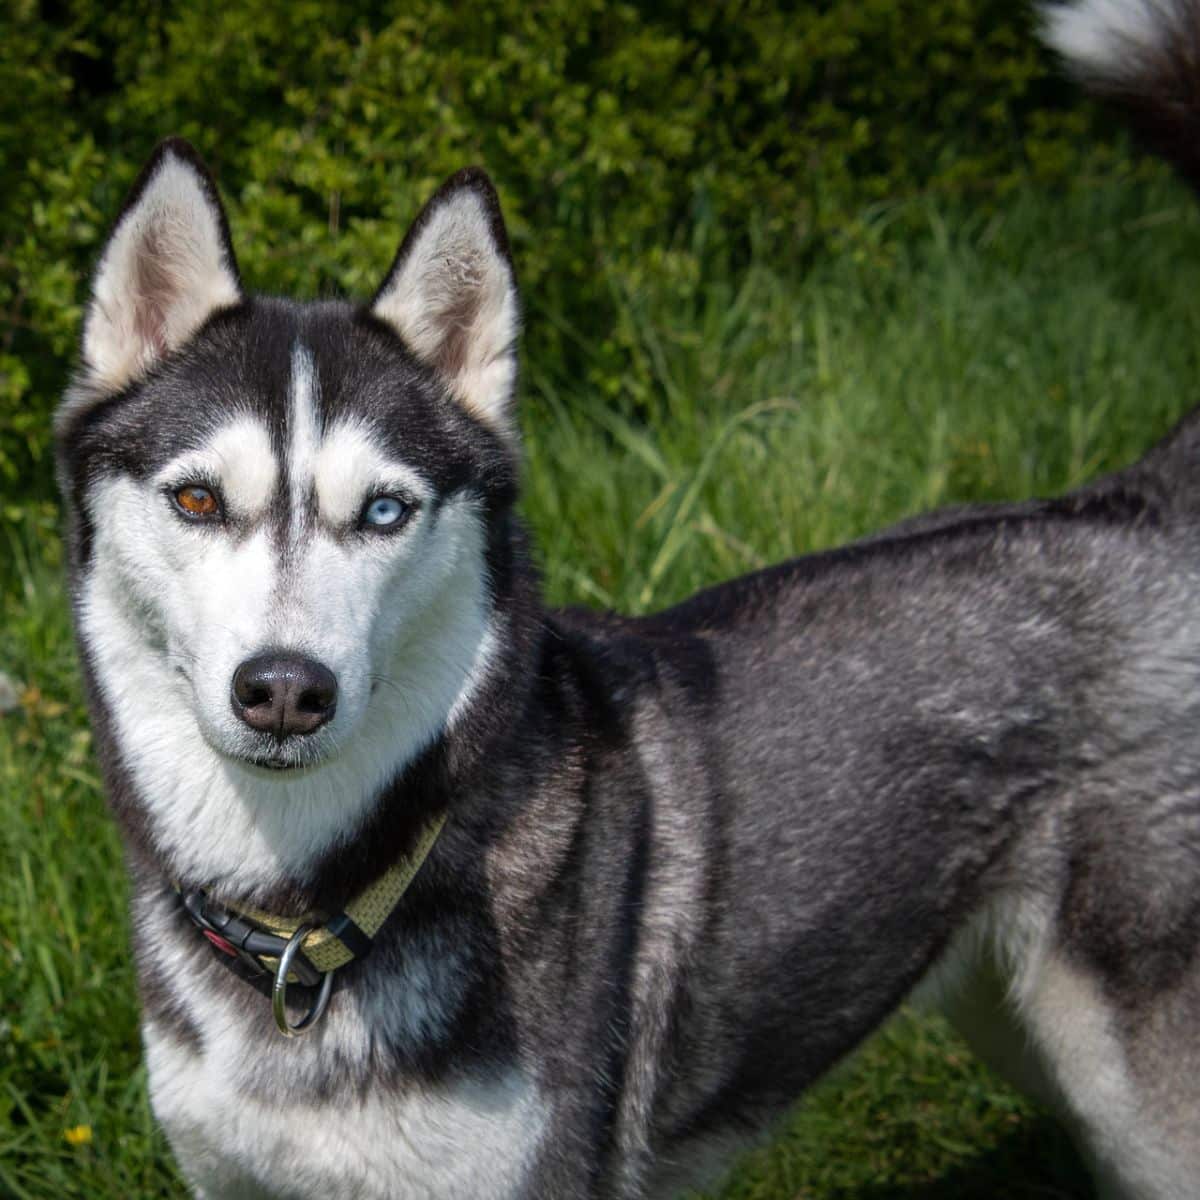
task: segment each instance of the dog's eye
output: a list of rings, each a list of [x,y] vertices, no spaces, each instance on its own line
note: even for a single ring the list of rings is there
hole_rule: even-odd
[[[401,524],[410,513],[411,506],[393,495],[379,495],[370,500],[364,508],[361,520],[362,526],[378,529],[394,528]]]
[[[221,506],[214,492],[208,488],[197,484],[188,484],[176,489],[171,495],[177,507],[188,517],[199,518],[215,518],[221,516]]]

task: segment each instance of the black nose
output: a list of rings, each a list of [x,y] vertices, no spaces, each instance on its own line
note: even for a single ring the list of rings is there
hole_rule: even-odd
[[[318,662],[301,656],[277,652],[268,652],[243,662],[235,671],[232,683],[232,702],[235,713],[254,730],[271,733],[280,738],[311,733],[327,722],[336,710],[337,680],[330,670]]]

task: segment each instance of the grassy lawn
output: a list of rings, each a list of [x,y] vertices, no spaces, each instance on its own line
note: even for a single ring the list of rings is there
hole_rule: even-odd
[[[1081,189],[1068,196],[1015,195],[1002,211],[986,216],[922,202],[879,218],[880,240],[836,257],[760,253],[748,269],[733,271],[695,229],[704,269],[688,288],[651,281],[634,293],[614,279],[622,329],[638,348],[628,375],[599,390],[551,364],[526,363],[527,484],[524,510],[537,535],[550,600],[650,611],[714,580],[847,539],[919,510],[950,502],[1057,492],[1135,457],[1193,402],[1200,365],[1200,298],[1191,264],[1200,260],[1200,227],[1186,193],[1164,184]],[[21,709],[0,719],[0,1196],[123,1200],[184,1194],[148,1113],[139,1058],[119,846],[105,816],[73,662],[52,506],[0,499],[0,667],[24,685]],[[719,1194],[722,1200],[927,1200],[1088,1196],[1081,1171],[1057,1126],[975,1063],[940,1021],[904,1014],[805,1101],[771,1146],[751,1154]],[[558,319],[530,296],[529,323]]]

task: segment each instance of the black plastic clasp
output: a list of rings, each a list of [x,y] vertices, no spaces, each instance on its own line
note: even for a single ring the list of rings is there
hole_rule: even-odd
[[[246,920],[210,901],[201,888],[181,894],[183,906],[191,920],[205,933],[218,951],[233,954],[256,974],[273,977],[276,972],[262,961],[263,957],[279,958],[288,944],[288,939],[261,930]],[[291,961],[291,971],[302,986],[315,987],[321,983],[323,976],[300,952]]]

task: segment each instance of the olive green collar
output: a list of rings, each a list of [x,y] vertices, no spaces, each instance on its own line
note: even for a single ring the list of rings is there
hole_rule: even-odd
[[[185,911],[217,950],[241,961],[257,975],[273,975],[274,1009],[279,1030],[289,1036],[311,1027],[322,1015],[330,993],[333,971],[370,952],[376,934],[396,908],[428,856],[446,821],[444,812],[427,821],[411,850],[355,897],[336,915],[320,923],[310,918],[279,917],[252,906],[214,903],[201,888],[185,891],[177,885]],[[289,1024],[283,1009],[289,982],[321,989],[307,1016],[298,1025]]]

